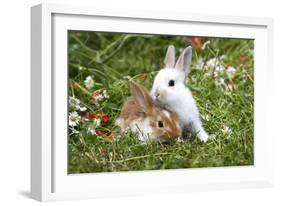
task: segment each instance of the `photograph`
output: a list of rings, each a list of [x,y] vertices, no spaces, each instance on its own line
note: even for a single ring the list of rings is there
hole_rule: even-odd
[[[69,30],[67,36],[68,94],[68,174],[138,171],[177,169],[250,166],[254,165],[254,39],[232,38],[205,36],[194,36],[151,34],[119,33],[114,32]]]

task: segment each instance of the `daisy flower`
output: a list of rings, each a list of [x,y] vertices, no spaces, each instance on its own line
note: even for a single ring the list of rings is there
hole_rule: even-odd
[[[69,125],[72,127],[74,127],[78,125],[80,121],[81,118],[76,111],[72,111],[74,112],[70,112],[69,115]]]
[[[230,136],[232,133],[232,129],[229,127],[225,125],[223,125],[222,134],[223,132],[223,135],[227,138],[225,139],[229,139],[232,137]]]
[[[69,104],[74,105],[79,105],[80,104],[80,100],[72,96],[70,97],[69,98]]]
[[[87,108],[85,107],[81,107],[80,104],[80,100],[72,96],[70,97],[69,98],[69,105],[71,110],[74,110],[83,112],[87,110]]]
[[[91,76],[87,76],[85,80],[84,79],[84,83],[87,89],[90,90],[94,87],[94,81]]]
[[[222,56],[218,58],[215,58],[217,57],[209,59],[206,63],[206,66],[211,69],[214,69],[216,71],[224,71],[225,69],[225,68],[222,63],[222,59],[226,56]]]
[[[72,110],[80,110],[80,100],[72,96],[70,97],[69,98],[69,105]]]

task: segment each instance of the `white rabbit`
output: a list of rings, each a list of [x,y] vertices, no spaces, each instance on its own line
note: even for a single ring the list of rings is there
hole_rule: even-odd
[[[184,49],[175,65],[175,48],[172,44],[168,48],[164,62],[165,63],[165,67],[159,71],[155,78],[151,92],[154,102],[161,107],[166,109],[170,111],[178,113],[180,119],[181,129],[187,128],[192,134],[196,135],[202,141],[206,142],[208,138],[208,135],[205,131],[202,125],[196,103],[189,89],[185,85],[185,77],[189,74],[192,57],[192,47],[190,46]]]

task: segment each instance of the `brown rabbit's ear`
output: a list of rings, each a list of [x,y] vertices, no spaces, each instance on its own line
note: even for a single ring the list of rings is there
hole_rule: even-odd
[[[187,76],[190,71],[190,67],[192,59],[192,48],[193,47],[189,46],[188,47],[184,49],[177,61],[176,66],[175,64],[175,68],[181,70],[185,72],[185,76],[186,74]]]
[[[170,45],[167,50],[166,55],[164,62],[165,64],[165,68],[173,68],[175,64],[175,47],[172,45]]]
[[[152,110],[153,105],[153,101],[150,95],[146,89],[140,85],[135,82],[131,80],[130,83],[131,94],[135,99],[137,104],[139,105],[143,112],[148,112],[151,108]]]

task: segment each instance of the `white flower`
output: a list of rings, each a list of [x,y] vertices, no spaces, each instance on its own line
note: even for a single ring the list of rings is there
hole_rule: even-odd
[[[214,71],[213,74],[213,75],[215,78],[218,77],[219,73],[218,75],[218,71]]]
[[[87,110],[87,108],[85,107],[81,107],[80,104],[80,100],[72,96],[70,97],[69,98],[69,105],[71,110],[81,111],[83,112]]]
[[[101,120],[99,119],[94,119],[93,123],[89,125],[87,131],[89,134],[96,135],[96,128],[100,126],[101,122]]]
[[[209,59],[206,63],[206,64],[209,68],[213,68],[212,69],[216,67],[217,64],[218,66],[218,61],[220,61],[216,58],[213,58]]]
[[[215,69],[217,71],[224,71],[225,69],[225,68],[222,63],[222,58],[223,60],[224,56],[220,56],[222,57],[216,58],[217,57],[209,59],[206,63],[207,67],[209,67],[211,69]]]
[[[218,86],[225,86],[225,83],[223,78],[218,78],[220,79],[216,80],[215,84]]]
[[[88,133],[94,135],[96,135],[96,133],[95,129],[89,127],[87,130]]]
[[[90,90],[94,87],[94,81],[91,76],[87,76],[84,82],[87,89]]]
[[[80,104],[80,100],[72,96],[70,97],[69,98],[69,103],[72,107],[72,105],[75,106]]]
[[[106,90],[102,90],[104,91],[102,93],[104,98],[109,98],[109,96]]]
[[[72,96],[70,97],[69,98],[69,105],[71,110],[80,110],[80,100]]]
[[[225,125],[223,125],[222,134],[223,132],[223,135],[227,138],[225,139],[229,139],[232,137],[230,136],[232,133],[232,129]]]
[[[85,107],[80,107],[79,110],[83,112],[87,110],[87,108]]]
[[[94,124],[95,128],[99,127],[101,123],[101,120],[99,119],[94,119],[93,126]]]
[[[69,125],[73,127],[78,125],[80,121],[81,118],[76,111],[72,111],[74,112],[70,112],[69,115]]]

